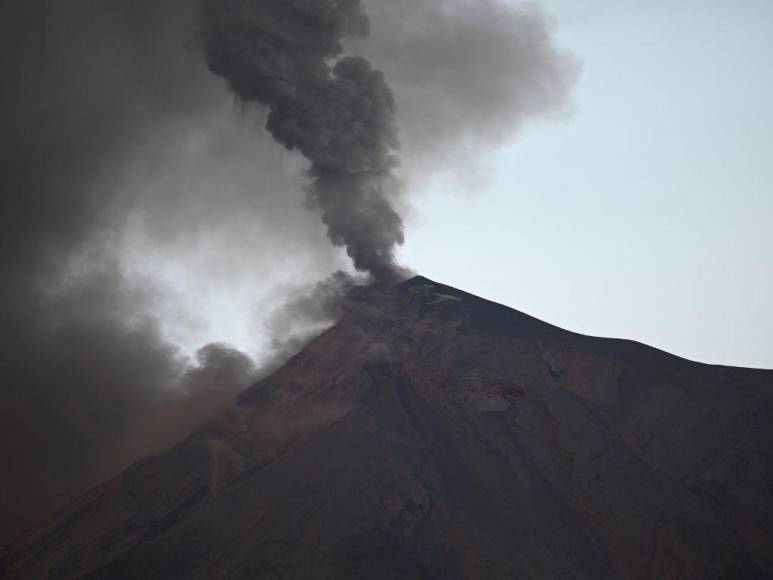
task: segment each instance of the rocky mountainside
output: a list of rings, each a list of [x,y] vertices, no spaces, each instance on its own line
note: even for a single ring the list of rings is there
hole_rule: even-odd
[[[564,331],[516,311],[419,277],[390,290],[363,290],[351,296],[341,322],[315,340],[277,372],[242,394],[234,410],[163,455],[146,459],[85,496],[0,556],[0,578],[172,579],[178,578],[353,579],[773,579],[773,372],[699,365],[634,342],[587,337]]]

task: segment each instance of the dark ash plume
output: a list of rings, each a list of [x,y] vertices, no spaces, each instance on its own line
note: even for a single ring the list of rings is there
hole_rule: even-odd
[[[0,467],[0,549],[15,534],[146,453],[157,452],[178,439],[247,384],[251,366],[244,356],[221,346],[208,346],[192,364],[167,340],[149,306],[157,299],[157,289],[124,273],[110,241],[118,237],[132,201],[121,196],[116,183],[125,169],[128,153],[142,148],[148,135],[172,123],[191,125],[221,100],[221,90],[201,64],[198,52],[183,50],[185,35],[192,34],[194,11],[189,0],[71,1],[30,0],[23,2],[0,0],[0,201]]]
[[[389,199],[388,190],[396,163],[395,152],[399,145],[395,119],[395,100],[381,73],[362,57],[341,57],[343,37],[366,37],[370,25],[359,0],[201,0],[202,44],[210,71],[227,80],[231,90],[242,102],[263,105],[269,108],[266,126],[277,142],[290,150],[297,150],[310,161],[309,199],[320,211],[332,244],[345,247],[357,270],[370,273],[377,283],[394,283],[406,275],[395,262],[394,251],[403,241],[403,223]]]
[[[386,74],[399,104],[399,127],[404,151],[403,176],[411,183],[448,168],[461,173],[474,172],[476,163],[487,160],[490,146],[511,138],[525,124],[535,119],[560,115],[567,110],[571,90],[580,72],[579,60],[557,42],[555,21],[535,3],[491,0],[362,0],[374,24],[367,40],[353,38],[346,41],[345,49],[366,57]]]
[[[0,0],[0,325],[0,547],[13,535],[141,456],[163,449],[231,402],[231,397],[261,373],[244,354],[219,344],[203,348],[193,362],[183,355],[168,326],[179,314],[197,318],[208,279],[216,278],[258,294],[278,280],[309,283],[340,267],[339,256],[324,242],[323,226],[297,206],[303,179],[278,167],[276,146],[266,132],[245,130],[220,80],[208,71],[194,42],[203,8],[208,57],[244,103],[268,103],[274,138],[312,160],[310,202],[321,212],[334,244],[346,246],[358,266],[383,281],[398,278],[392,253],[402,238],[402,223],[393,206],[396,137],[393,99],[381,75],[360,58],[341,58],[341,38],[386,71],[401,105],[402,135],[412,163],[425,151],[417,171],[430,174],[446,146],[505,127],[538,109],[565,85],[547,31],[525,12],[509,17],[487,0],[365,0],[376,24],[367,44],[355,44],[369,29],[358,0],[211,1],[193,0]],[[309,293],[296,292],[269,322],[275,366],[338,316],[351,280],[335,277]],[[135,270],[121,245],[134,215],[142,216],[141,243],[128,245],[144,265],[153,262],[146,249],[158,250],[160,267],[184,265],[197,271],[183,290],[194,306],[164,307],[181,296],[155,268]],[[500,71],[495,90],[477,90],[491,85],[490,70]],[[437,7],[463,5],[469,9],[448,12]],[[256,298],[260,312],[274,311]]]
[[[260,375],[266,375],[277,369],[293,355],[297,353],[316,336],[320,334],[339,320],[346,306],[349,292],[354,288],[362,285],[364,281],[342,271],[338,271],[310,288],[306,287],[289,289],[285,293],[286,298],[274,311],[265,324],[266,334],[272,338],[268,357],[261,363]]]

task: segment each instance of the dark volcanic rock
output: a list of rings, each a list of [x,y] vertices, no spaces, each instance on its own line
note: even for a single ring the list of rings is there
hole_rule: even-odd
[[[353,298],[342,320],[274,374],[244,393],[232,413],[161,456],[147,459],[82,498],[1,557],[0,575],[6,578],[172,579],[176,578],[377,579],[760,579],[773,577],[773,372],[699,365],[633,342],[587,337],[567,332],[515,311],[417,277],[390,291],[365,291]]]

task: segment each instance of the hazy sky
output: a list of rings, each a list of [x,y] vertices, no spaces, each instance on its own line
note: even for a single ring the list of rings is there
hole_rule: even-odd
[[[416,198],[402,259],[425,275],[519,309],[557,325],[583,333],[630,338],[703,362],[773,368],[773,68],[773,3],[765,0],[658,2],[596,0],[589,2],[546,2],[558,19],[558,40],[578,56],[584,68],[574,91],[572,112],[564,119],[532,123],[496,152],[491,166],[479,172],[474,191],[453,176],[440,177]]]
[[[773,4],[765,0],[656,2],[593,0],[545,0],[539,4],[555,16],[555,34],[561,47],[574,54],[582,66],[566,112],[550,119],[527,120],[523,128],[488,146],[477,145],[464,156],[452,156],[453,171],[425,162],[421,169],[434,177],[410,182],[412,209],[406,213],[406,244],[399,254],[406,265],[427,276],[505,304],[565,328],[588,334],[629,338],[702,362],[773,368],[773,112],[773,77],[768,60],[773,52]],[[256,224],[255,236],[220,244],[210,234],[196,246],[147,247],[131,243],[130,267],[165,284],[172,297],[163,311],[168,336],[193,350],[211,340],[225,340],[251,353],[261,352],[266,336],[260,319],[270,313],[272,300],[295,281],[307,282],[340,265],[326,253],[308,253],[309,239],[327,245],[313,215],[291,209],[302,201],[297,197],[266,199],[272,218]],[[252,164],[257,146],[260,169],[281,189],[302,188],[297,161],[269,144],[227,104],[213,123],[221,125],[238,151],[225,171],[238,176],[231,166]],[[201,151],[182,160],[176,180],[207,195],[228,186],[236,197],[253,195],[248,171],[243,182],[209,172],[211,184],[189,170],[208,156],[206,141],[188,141],[185,148]],[[356,49],[389,52],[379,45],[379,2],[369,2],[374,21],[374,37]],[[303,232],[306,240],[293,249],[277,231]],[[270,167],[282,167],[288,183],[282,183]],[[149,189],[172,187],[152,178]],[[496,87],[478,86],[482,99]],[[404,154],[404,164],[412,164],[410,150]],[[276,202],[288,208],[275,212]]]

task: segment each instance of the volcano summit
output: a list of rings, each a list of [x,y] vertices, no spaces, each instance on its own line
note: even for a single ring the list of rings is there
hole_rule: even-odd
[[[0,574],[3,578],[113,578],[454,579],[773,579],[773,372],[711,366],[691,362],[631,341],[594,338],[567,332],[526,315],[418,276],[392,289],[359,289],[351,293],[340,322],[315,340],[277,372],[245,391],[228,415],[204,427],[163,455],[147,458],[85,496],[2,554]]]

